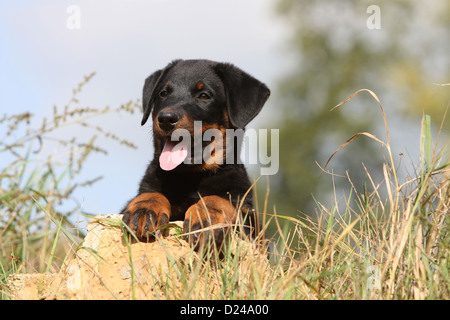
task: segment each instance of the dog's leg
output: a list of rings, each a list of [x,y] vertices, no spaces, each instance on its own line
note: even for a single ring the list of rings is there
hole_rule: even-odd
[[[195,204],[189,207],[189,208],[186,212],[183,226],[184,232],[189,234],[187,240],[194,245],[195,249],[198,249],[208,241],[213,238],[217,248],[220,249],[224,239],[235,223],[237,215],[235,207],[227,200],[218,196],[207,196],[202,198]],[[206,228],[206,230],[198,231],[199,229],[203,229]]]
[[[157,228],[169,222],[171,211],[171,207],[167,198],[163,195],[159,193],[143,193],[131,200],[122,213],[124,213],[123,220],[136,234],[139,239],[143,241],[148,241],[154,238],[154,233]]]

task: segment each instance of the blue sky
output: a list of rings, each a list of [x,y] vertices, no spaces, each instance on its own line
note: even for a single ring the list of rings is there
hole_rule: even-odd
[[[107,105],[114,107],[131,100],[140,99],[144,79],[151,73],[177,58],[203,58],[234,63],[270,86],[276,83],[286,63],[284,48],[286,33],[283,25],[273,13],[274,0],[247,1],[237,0],[225,0],[221,1],[201,0],[188,1],[182,0],[110,1],[99,0],[93,1],[30,0],[26,1],[1,1],[0,6],[0,115],[29,111],[34,113],[37,125],[44,116],[51,114],[54,104],[62,108],[71,97],[72,89],[87,75],[95,70],[96,74],[80,95],[80,105],[101,108]],[[110,142],[104,142],[110,154],[92,156],[83,170],[81,180],[87,180],[102,175],[103,179],[92,186],[80,190],[75,196],[82,202],[83,210],[96,214],[117,213],[129,199],[135,196],[139,182],[152,155],[150,126],[140,127],[141,113],[121,118],[112,116],[104,118],[100,124],[104,130],[117,132],[120,136],[134,142],[140,149],[131,150]],[[76,5],[80,10],[80,29],[71,30],[65,25],[70,16],[66,9],[71,5]],[[82,130],[68,133],[68,137],[85,135]],[[271,115],[265,109],[260,115],[259,120]]]

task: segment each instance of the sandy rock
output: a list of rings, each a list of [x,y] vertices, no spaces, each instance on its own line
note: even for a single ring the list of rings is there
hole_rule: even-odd
[[[186,241],[176,235],[176,229],[180,230],[181,222],[175,222],[178,227],[170,228],[168,237],[158,237],[154,242],[144,243],[134,241],[127,243],[120,227],[122,215],[104,215],[95,217],[93,221],[87,225],[87,235],[77,251],[75,257],[63,266],[58,273],[15,274],[8,276],[8,286],[12,299],[172,299],[197,297],[202,298],[207,290],[210,297],[220,290],[220,275],[215,277],[209,273],[204,276],[198,276],[204,273],[201,260]],[[231,270],[240,274],[242,284],[251,282],[256,270],[267,268],[267,259],[261,254],[248,245],[242,246],[243,241],[239,240],[241,244],[233,243],[235,253],[243,256],[239,266],[239,270]],[[196,289],[199,293],[196,297]]]
[[[77,252],[76,257],[63,266],[59,273],[31,274],[15,274],[8,277],[9,290],[13,299],[153,299],[161,296],[161,282],[168,277],[172,277],[173,267],[183,258],[195,259],[195,254],[184,240],[175,236],[173,231],[169,236],[150,243],[141,243],[133,241],[127,246],[121,228],[117,227],[122,215],[107,215],[105,216],[97,216],[94,221],[88,224],[86,237]]]

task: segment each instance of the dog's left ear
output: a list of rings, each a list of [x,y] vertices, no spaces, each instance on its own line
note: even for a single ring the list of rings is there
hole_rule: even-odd
[[[143,112],[143,117],[140,125],[144,125],[147,121],[151,113],[156,93],[155,94],[155,89],[157,88],[163,77],[179,60],[175,60],[169,64],[163,69],[157,71],[153,73],[148,77],[146,78],[143,89],[143,96],[142,100]]]
[[[231,64],[225,63],[219,63],[213,67],[217,74],[221,79],[225,86],[225,91],[227,102],[228,115],[232,125],[237,128],[243,128],[259,113],[269,96],[270,92],[266,85],[240,69]]]

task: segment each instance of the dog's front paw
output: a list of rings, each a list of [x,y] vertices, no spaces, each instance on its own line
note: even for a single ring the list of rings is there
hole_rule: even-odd
[[[190,207],[186,212],[183,227],[184,231],[187,235],[187,240],[197,250],[209,242],[210,243],[214,243],[217,249],[221,250],[223,242],[236,219],[236,208],[227,200],[218,196],[206,196]]]
[[[169,222],[171,211],[170,203],[166,197],[159,193],[144,193],[131,200],[123,212],[123,222],[128,225],[131,230],[135,233],[139,240],[144,241],[148,241],[153,240],[158,227],[160,227]]]

